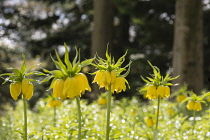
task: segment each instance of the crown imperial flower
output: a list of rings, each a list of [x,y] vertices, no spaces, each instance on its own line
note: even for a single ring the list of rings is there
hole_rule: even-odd
[[[31,82],[36,80],[27,78],[29,76],[34,74],[37,75],[43,75],[43,73],[36,71],[31,71],[33,72],[29,71],[36,66],[41,64],[38,64],[34,65],[28,69],[26,68],[26,64],[25,59],[26,59],[24,54],[22,54],[23,59],[23,63],[20,68],[21,69],[17,69],[7,65],[5,65],[8,69],[13,70],[13,73],[9,73],[1,74],[0,77],[7,76],[8,76],[5,80],[3,84],[7,82],[11,82],[10,87],[10,93],[13,99],[16,100],[17,100],[19,95],[22,93],[22,94],[27,100],[31,99],[31,98],[33,95],[34,86],[33,85]]]
[[[131,61],[130,60],[129,64],[122,68],[121,67],[122,63],[126,60],[125,59],[126,52],[122,57],[121,56],[115,64],[114,57],[112,60],[111,55],[108,54],[108,49],[106,52],[106,60],[99,57],[97,57],[96,62],[96,64],[91,63],[94,66],[98,69],[94,74],[95,74],[95,79],[94,77],[93,83],[97,83],[99,86],[99,88],[105,88],[107,91],[110,85],[111,87],[111,92],[114,93],[114,92],[118,93],[126,90],[126,83],[129,87],[128,82],[125,78],[128,74],[129,74]],[[127,69],[126,68],[128,67],[128,69],[122,76],[121,73]]]
[[[70,62],[69,57],[67,45],[64,43],[65,50],[64,61],[64,62],[61,60],[57,52],[58,51],[55,51],[57,59],[57,61],[52,58],[54,57],[51,57],[56,66],[57,70],[49,71],[45,69],[43,70],[47,73],[49,73],[48,77],[47,77],[41,82],[44,82],[49,81],[52,77],[53,79],[53,80],[51,84],[50,89],[52,88],[53,90],[53,97],[58,98],[58,97],[62,99],[80,97],[85,91],[86,90],[91,91],[87,78],[83,73],[78,73],[81,71],[82,67],[84,67],[90,64],[93,60],[94,59],[88,59],[84,61],[80,62],[80,55],[77,49],[76,50],[76,55],[72,62]]]
[[[153,70],[153,74],[150,75],[153,77],[147,77],[147,79],[141,77],[146,83],[146,84],[142,89],[141,87],[140,92],[142,92],[146,94],[145,97],[151,100],[153,99],[160,98],[169,98],[170,96],[170,90],[169,86],[173,85],[173,84],[169,82],[179,77],[180,76],[174,77],[170,77],[168,72],[165,77],[161,76],[160,71],[158,67],[154,66],[148,61]]]

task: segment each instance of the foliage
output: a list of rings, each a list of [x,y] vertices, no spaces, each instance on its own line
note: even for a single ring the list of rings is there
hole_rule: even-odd
[[[77,135],[77,109],[75,101],[65,100],[60,107],[56,109],[57,119],[56,126],[53,125],[53,108],[48,108],[46,99],[40,99],[33,111],[29,110],[28,111],[29,124],[28,122],[29,137],[31,140],[40,139],[53,139],[55,138],[59,140],[66,139],[76,139]],[[150,104],[146,104],[134,97],[131,100],[124,98],[120,100],[114,100],[112,105],[111,126],[110,139],[119,140],[143,140],[152,139],[154,126],[150,128],[144,120],[148,116],[152,116],[155,112],[156,104],[156,100],[152,100]],[[193,120],[191,112],[186,109],[186,104],[182,105],[178,103],[166,100],[162,100],[160,109],[159,128],[159,138],[164,139],[177,139],[182,138],[183,140],[194,139],[210,139],[209,130],[209,109],[206,109],[197,113],[194,133],[194,137],[191,132]],[[105,115],[106,107],[95,102],[88,104],[85,100],[81,100],[82,120],[82,138],[85,140],[92,140],[96,139],[100,140],[104,139],[105,119]],[[23,124],[22,115],[22,102],[18,101],[15,109],[7,105],[8,112],[0,119],[0,130],[1,132],[0,139],[21,139],[22,133],[22,122]]]

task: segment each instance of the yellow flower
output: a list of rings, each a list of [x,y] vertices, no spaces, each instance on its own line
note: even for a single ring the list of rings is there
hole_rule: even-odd
[[[154,99],[158,97],[157,94],[157,90],[155,86],[151,85],[152,86],[149,86],[146,94],[146,98],[151,99],[149,100]]]
[[[188,101],[187,108],[189,110],[199,111],[202,110],[202,107],[200,102],[194,101]]]
[[[164,86],[158,86],[157,90],[156,93],[157,91],[157,96],[161,97],[159,98],[164,98],[165,96],[165,90]]]
[[[185,95],[179,95],[176,97],[176,101],[179,103],[183,101],[186,97]]]
[[[76,76],[72,77],[69,77],[65,79],[67,80],[59,79],[55,80],[54,84],[53,85],[53,97],[57,98],[60,97],[62,99],[69,98],[73,98],[79,96],[81,96],[82,92],[83,94],[85,90],[91,91],[91,89],[88,83],[87,77],[83,74],[82,73],[78,73]]]
[[[61,99],[65,99],[66,97],[67,96],[63,94],[64,82],[64,80],[62,79],[58,79],[56,80],[55,81],[53,87],[53,95],[52,96],[56,98],[60,97]]]
[[[22,82],[22,87],[21,85],[22,90],[22,94],[26,97],[25,98],[29,100],[33,95],[33,92],[34,88],[32,83],[30,83],[29,79],[23,79]]]
[[[96,72],[96,75],[93,81],[94,84],[96,82],[99,86],[101,88],[105,87],[106,91],[107,90],[110,84],[115,82],[116,78],[116,71],[110,71],[112,72],[106,71],[100,71],[100,70]]]
[[[85,90],[91,91],[91,89],[88,82],[87,77],[82,73],[80,73],[74,77],[76,78],[78,85],[79,91],[80,93],[84,93]]]
[[[115,90],[117,94],[118,93],[122,91],[122,90],[125,91],[126,90],[126,86],[125,82],[126,84],[126,79],[123,77],[116,77],[115,81],[112,85],[111,87],[111,91],[113,94]]]
[[[156,124],[156,119],[150,117],[146,117],[144,120],[149,128],[150,127],[151,127]]]
[[[165,97],[168,98],[170,97],[170,88],[168,86],[164,86],[165,93]]]
[[[168,109],[168,115],[169,113],[172,117],[175,113],[174,110],[171,108]]]
[[[166,98],[170,97],[170,88],[167,86],[158,86],[157,91],[157,95],[161,98],[163,98],[168,97]]]
[[[200,102],[195,102],[194,105],[194,109],[195,111],[199,111],[202,110],[202,107]]]
[[[193,110],[194,108],[194,103],[196,102],[192,101],[188,101],[187,106],[188,111],[189,110]]]
[[[98,100],[98,104],[103,105],[107,104],[107,99],[105,98],[99,97]]]
[[[155,86],[151,85],[150,85],[147,90],[146,96],[145,97],[151,100],[151,99],[155,99],[159,97],[162,98],[168,97],[166,98],[170,97],[170,88],[167,86],[162,86],[162,85],[157,88]]]
[[[21,83],[19,82],[13,82],[15,83],[11,83],[10,86],[10,93],[13,99],[16,100],[17,100],[18,96],[20,95],[21,89]]]
[[[52,100],[48,101],[48,105],[47,103],[48,106],[53,108],[59,106],[61,106],[61,101],[59,100]]]

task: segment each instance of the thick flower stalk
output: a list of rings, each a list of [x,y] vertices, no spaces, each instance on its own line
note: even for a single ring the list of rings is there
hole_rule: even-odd
[[[107,114],[106,120],[107,118],[106,127],[106,140],[109,140],[110,126],[110,120],[111,102],[111,94],[118,93],[126,90],[126,84],[127,84],[129,88],[128,82],[125,78],[129,73],[131,61],[128,65],[124,66],[126,67],[121,67],[122,64],[125,60],[126,52],[122,57],[121,56],[115,64],[114,58],[111,58],[111,55],[108,54],[108,49],[106,52],[106,59],[103,59],[97,56],[96,61],[93,65],[93,62],[92,65],[96,67],[97,71],[92,74],[95,74],[95,79],[94,77],[93,83],[97,83],[99,86],[99,88],[104,88],[108,91],[107,94]],[[126,71],[124,74],[120,74],[125,71]],[[106,102],[102,103],[105,104],[105,103]]]
[[[91,91],[91,89],[89,85],[88,80],[85,74],[81,73],[80,72],[82,68],[92,63],[93,59],[88,59],[84,61],[80,62],[80,54],[78,50],[76,48],[76,54],[72,62],[70,62],[69,57],[69,53],[68,48],[66,44],[64,44],[65,50],[64,61],[61,60],[57,52],[58,51],[55,51],[57,60],[56,60],[51,56],[52,59],[57,69],[52,71],[49,71],[45,69],[43,70],[49,75],[41,82],[45,82],[51,80],[49,79],[53,79],[49,88],[53,90],[52,97],[57,98],[64,99],[69,98],[73,99],[76,98],[77,105],[78,109],[78,139],[80,140],[81,138],[81,116],[80,103],[80,99],[81,95],[85,93],[86,90]]]
[[[25,59],[26,59],[24,54],[22,54],[23,59],[24,59],[23,63],[19,69],[14,68],[7,65],[5,65],[7,68],[13,71],[12,73],[8,73],[2,74],[0,76],[1,77],[5,80],[3,84],[7,82],[10,82],[10,91],[11,97],[15,100],[17,100],[20,94],[21,95],[22,95],[24,110],[24,135],[23,139],[26,140],[27,140],[27,104],[26,99],[29,100],[33,95],[34,87],[32,83],[32,81],[36,81],[33,79],[29,79],[28,76],[33,75],[42,75],[42,73],[40,72],[35,71],[31,71],[31,69],[40,64],[37,64],[33,66],[28,69],[27,70]],[[7,76],[5,79],[4,76]]]
[[[180,76],[172,77],[170,76],[170,72],[169,74],[168,72],[164,78],[160,73],[160,71],[158,67],[154,66],[148,61],[149,65],[151,66],[153,70],[153,74],[151,74],[151,77],[147,77],[147,79],[146,79],[142,77],[143,81],[147,82],[146,83],[146,84],[142,89],[141,87],[140,92],[144,94],[144,97],[148,98],[150,100],[154,99],[158,99],[157,103],[157,107],[156,124],[156,128],[154,132],[154,139],[157,139],[158,131],[158,123],[159,113],[160,103],[160,99],[165,98],[169,98],[170,96],[170,90],[169,86],[172,86],[173,84],[169,82],[171,81],[179,77]]]

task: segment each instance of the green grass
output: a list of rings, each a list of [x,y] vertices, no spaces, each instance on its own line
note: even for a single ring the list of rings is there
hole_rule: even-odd
[[[33,140],[49,140],[53,139],[60,140],[76,140],[78,131],[77,109],[76,100],[65,100],[60,107],[57,107],[56,117],[57,119],[56,126],[54,126],[54,109],[48,107],[45,99],[41,99],[37,103],[36,107],[32,110],[28,110],[28,139]],[[146,140],[153,139],[153,133],[155,129],[155,125],[152,127],[148,127],[144,120],[145,117],[150,116],[155,118],[157,106],[157,100],[153,100],[148,102],[143,102],[135,98],[129,100],[124,98],[120,100],[113,100],[111,108],[111,119],[110,123],[111,127],[110,136],[110,140]],[[196,112],[196,122],[194,131],[192,134],[193,115],[192,111],[186,111],[186,104],[181,105],[167,100],[161,100],[160,106],[159,127],[159,131],[158,138],[161,140],[182,140],[197,139],[201,140],[210,139],[210,113],[207,106],[203,105],[204,110]],[[105,140],[106,118],[106,106],[100,105],[95,102],[88,104],[85,100],[81,100],[82,122],[82,140]],[[11,106],[7,106],[7,112],[4,116],[0,118],[0,140],[10,140],[14,139],[17,140],[22,139],[23,133],[23,109],[22,100],[19,99],[14,110]],[[170,115],[168,112],[168,109],[172,109],[174,114]]]

